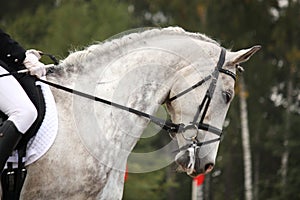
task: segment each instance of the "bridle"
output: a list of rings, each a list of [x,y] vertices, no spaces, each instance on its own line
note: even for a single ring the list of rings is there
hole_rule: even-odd
[[[204,123],[204,120],[208,110],[209,106],[214,94],[218,78],[220,73],[224,73],[224,74],[228,75],[236,81],[236,75],[232,72],[228,70],[222,68],[225,62],[226,50],[222,48],[217,65],[214,70],[212,74],[207,76],[189,88],[170,98],[169,102],[173,101],[200,86],[206,82],[211,79],[210,84],[202,101],[199,106],[192,122],[188,125],[180,124],[177,132],[170,132],[171,137],[175,137],[176,134],[181,134],[185,140],[191,141],[191,144],[186,145],[180,148],[179,150],[187,149],[191,147],[198,147],[212,143],[220,141],[222,134],[222,130],[212,125]],[[199,135],[199,130],[203,130],[214,134],[218,136],[217,138],[203,142],[199,142],[197,139],[198,133]],[[190,138],[186,138],[183,134],[183,132],[190,129],[196,129],[196,134]]]
[[[167,121],[147,113],[125,106],[116,103],[105,99],[101,98],[76,90],[42,79],[36,78],[39,81],[61,90],[98,102],[100,102],[137,115],[148,119],[152,122],[158,125],[169,132],[171,136],[172,135],[181,134],[185,131],[191,129],[196,129],[196,135],[190,138],[184,138],[192,143],[180,148],[179,150],[186,149],[192,147],[198,147],[209,144],[214,142],[218,142],[221,138],[222,130],[214,126],[207,124],[203,122],[210,104],[211,100],[213,97],[219,75],[219,73],[223,73],[231,77],[236,81],[236,75],[232,72],[228,70],[222,68],[225,62],[226,50],[222,47],[218,62],[212,74],[207,76],[189,88],[172,97],[168,101],[170,102],[175,100],[191,91],[200,86],[206,82],[211,79],[210,85],[206,93],[204,98],[198,108],[193,120],[190,124],[186,125],[182,123],[180,124],[176,124],[170,121]],[[207,141],[202,142],[198,142],[197,137],[200,129],[214,134],[218,136],[218,138]],[[2,76],[12,75],[14,73],[9,73]],[[54,61],[57,66],[58,63],[56,58]],[[199,122],[196,121],[200,118]],[[44,54],[48,56],[48,54]]]

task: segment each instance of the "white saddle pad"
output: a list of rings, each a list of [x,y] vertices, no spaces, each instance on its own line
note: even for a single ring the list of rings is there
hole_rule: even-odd
[[[43,156],[50,148],[52,144],[53,144],[57,134],[58,126],[58,119],[55,100],[49,87],[49,86],[43,83],[37,81],[37,85],[40,85],[45,99],[45,103],[46,109],[45,116],[41,126],[38,131],[35,137],[31,138],[32,139],[28,142],[26,156],[23,161],[25,161],[25,166],[26,166],[34,162]],[[9,157],[8,162],[14,162],[13,166],[17,168],[18,159],[18,155],[17,151],[14,151],[11,157]]]

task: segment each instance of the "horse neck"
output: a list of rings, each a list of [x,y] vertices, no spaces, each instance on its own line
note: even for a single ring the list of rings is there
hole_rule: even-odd
[[[155,38],[130,45],[125,48],[116,48],[111,52],[106,52],[98,51],[99,46],[96,45],[83,51],[72,53],[68,58],[64,60],[60,66],[62,69],[59,75],[55,75],[49,78],[51,79],[86,93],[91,94],[116,103],[150,114],[154,114],[159,106],[163,103],[170,91],[171,87],[175,81],[176,74],[182,69],[191,64],[203,52],[194,50],[198,50],[200,46],[194,44],[193,40],[184,41],[184,39],[171,37],[177,41],[172,45],[167,41],[161,42]],[[87,121],[83,124],[81,132],[85,133],[85,138],[93,138],[93,141],[86,142],[90,149],[95,155],[101,159],[106,159],[119,155],[120,151],[124,152],[124,158],[126,158],[147,126],[148,120],[125,111],[120,110],[111,106],[91,102],[90,100],[86,100],[70,97],[73,101],[74,106],[77,111],[69,107],[69,112],[79,115],[80,121]],[[87,127],[92,121],[93,126]],[[108,155],[103,158],[103,154]],[[100,148],[93,148],[96,146]]]
[[[116,59],[115,62],[102,64],[97,60],[81,63],[81,66],[66,70],[58,76],[53,76],[49,78],[78,90],[113,102],[122,105],[150,114],[154,114],[158,108],[165,100],[173,83],[176,70],[174,69],[174,61],[172,62],[164,56],[157,56],[155,51],[148,52],[145,58],[145,52],[138,52],[134,55],[126,56]],[[69,95],[67,102],[74,102],[67,112],[75,118],[76,124],[79,129],[80,134],[84,133],[84,137],[80,136],[84,144],[90,151],[93,155],[109,166],[122,166],[124,162],[122,158],[126,159],[140,137],[149,122],[147,119],[111,106],[93,102],[79,97]],[[120,160],[113,160],[119,163],[118,165],[109,159],[117,157]],[[87,141],[90,137],[94,141]],[[60,102],[61,107],[65,102]],[[154,65],[152,61],[156,60]],[[60,93],[59,91],[59,95],[66,95]],[[181,62],[175,61],[176,64]]]
[[[161,104],[165,101],[173,81],[171,73],[167,67],[161,65],[151,66],[140,65],[136,63],[127,66],[126,61],[122,60],[119,63],[123,63],[125,67],[120,70],[115,71],[121,71],[121,73],[115,73],[114,66],[112,66],[106,71],[104,73],[95,91],[95,93],[108,99],[115,103],[143,112],[153,115]],[[147,125],[148,120],[144,118],[128,112],[117,109],[108,108],[108,113],[111,113],[112,123],[112,126],[116,128],[109,133],[107,133],[117,141],[128,144],[128,149],[132,149],[138,139]],[[103,108],[99,104],[98,115],[101,119]]]

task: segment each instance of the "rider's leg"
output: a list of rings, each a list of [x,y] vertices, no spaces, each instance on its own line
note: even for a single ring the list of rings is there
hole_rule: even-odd
[[[16,79],[12,76],[6,76],[0,78],[0,110],[8,116],[8,118],[0,127],[0,175],[2,171],[9,156],[12,152],[15,147],[18,143],[22,136],[30,127],[35,120],[37,116],[37,112],[35,107],[30,100],[25,92]],[[0,66],[0,74],[9,73]]]

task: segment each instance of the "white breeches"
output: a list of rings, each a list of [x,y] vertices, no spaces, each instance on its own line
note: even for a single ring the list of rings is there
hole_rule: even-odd
[[[12,121],[20,132],[24,134],[30,127],[33,123],[37,117],[37,110],[17,80],[12,76],[7,76],[3,77],[0,77],[0,110],[8,116],[8,120]],[[8,73],[9,72],[0,66],[0,74]]]

